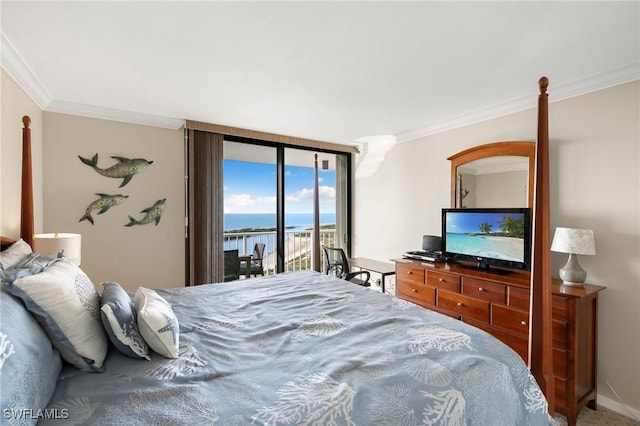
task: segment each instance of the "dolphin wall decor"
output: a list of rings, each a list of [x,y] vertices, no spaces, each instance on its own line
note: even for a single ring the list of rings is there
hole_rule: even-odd
[[[110,156],[118,161],[115,165],[105,169],[102,169],[97,166],[98,158],[97,152],[91,159],[84,158],[78,155],[79,159],[85,164],[93,168],[98,173],[103,176],[113,178],[123,178],[123,180],[119,187],[122,187],[129,183],[133,176],[142,172],[153,162],[148,160],[139,158],[133,159],[117,156]]]
[[[156,227],[161,219],[161,216],[165,208],[166,198],[155,201],[153,206],[144,209],[140,212],[146,214],[141,220],[137,220],[131,216],[129,216],[130,222],[124,226],[141,225],[150,223],[155,221]]]
[[[109,210],[112,207],[120,204],[125,201],[128,197],[128,195],[118,194],[112,195],[101,193],[96,193],[100,198],[90,203],[87,208],[84,215],[80,218],[79,222],[82,222],[83,220],[87,220],[93,225],[95,221],[91,215],[91,211],[98,210],[98,214],[102,214]]]

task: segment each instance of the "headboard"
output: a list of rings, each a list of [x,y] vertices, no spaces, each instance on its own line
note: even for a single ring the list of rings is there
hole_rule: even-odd
[[[15,242],[15,240],[7,237],[0,236],[0,250],[3,250]]]

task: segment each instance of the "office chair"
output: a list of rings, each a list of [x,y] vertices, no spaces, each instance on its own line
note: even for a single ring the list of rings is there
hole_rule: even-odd
[[[251,259],[250,270],[250,275],[256,276],[259,275],[264,275],[263,264],[262,265],[264,255],[265,245],[264,243],[256,243],[254,247],[253,252]],[[240,272],[242,275],[246,274],[247,266],[247,261],[242,261],[240,264]]]
[[[346,255],[343,249],[324,246],[322,246],[325,256],[325,265],[324,270],[325,274],[334,276],[368,288],[371,285],[369,281],[370,277],[370,272],[364,270],[351,272]]]

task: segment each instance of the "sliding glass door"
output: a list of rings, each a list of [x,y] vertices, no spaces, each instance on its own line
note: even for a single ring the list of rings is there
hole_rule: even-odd
[[[314,236],[314,218],[313,211],[315,154],[318,154],[318,176],[320,241],[320,245],[339,246],[346,233],[346,187],[343,188],[345,172],[341,170],[346,162],[340,160],[343,156],[330,153],[321,153],[291,148],[285,148],[285,239],[286,243],[285,252],[286,263],[285,270],[289,271],[305,269],[312,269],[311,248]]]
[[[256,243],[264,243],[265,249],[262,261],[265,274],[273,274],[279,272],[312,269],[311,254],[314,222],[313,209],[314,179],[314,155],[318,154],[320,212],[320,242],[327,245],[348,247],[350,227],[348,221],[349,199],[349,154],[300,149],[272,143],[225,137],[223,169],[224,203],[224,249],[238,249],[241,256],[251,254]]]
[[[264,252],[261,261],[265,274],[272,274],[276,273],[277,233],[277,199],[276,195],[277,181],[277,149],[271,146],[257,145],[224,140],[223,179],[224,203],[224,237],[223,246],[224,250],[237,249],[242,257],[252,255],[256,243],[264,244]]]

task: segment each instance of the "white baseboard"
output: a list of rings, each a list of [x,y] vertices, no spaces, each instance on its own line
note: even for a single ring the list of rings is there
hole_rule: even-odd
[[[635,409],[627,406],[619,402],[603,396],[599,394],[597,396],[597,403],[602,406],[606,408],[628,417],[635,416],[635,420],[640,420],[640,410]]]

